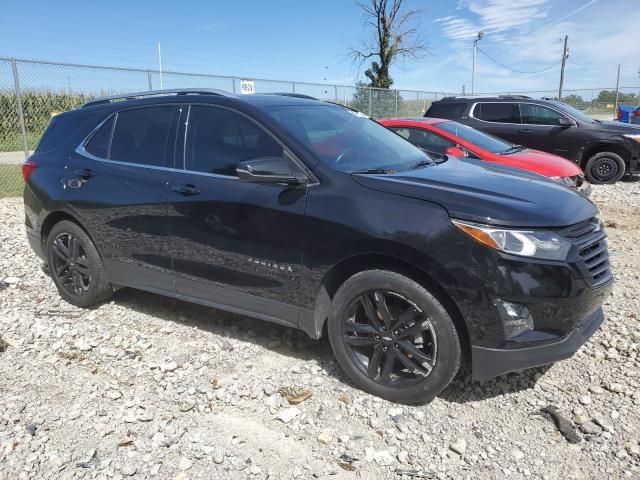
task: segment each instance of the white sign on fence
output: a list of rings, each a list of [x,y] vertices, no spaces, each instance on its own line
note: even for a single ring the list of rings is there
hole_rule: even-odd
[[[252,80],[244,80],[244,79],[240,81],[240,93],[243,94],[254,94],[255,92],[255,82]]]

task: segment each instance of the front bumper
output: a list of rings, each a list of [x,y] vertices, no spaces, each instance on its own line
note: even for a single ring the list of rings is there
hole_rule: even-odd
[[[603,308],[597,308],[582,324],[560,339],[533,346],[505,349],[491,348],[472,346],[472,376],[474,380],[487,380],[505,373],[544,365],[569,358],[596,332],[604,320]]]

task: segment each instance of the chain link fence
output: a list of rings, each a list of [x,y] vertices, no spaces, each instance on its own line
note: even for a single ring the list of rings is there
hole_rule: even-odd
[[[0,57],[0,197],[21,194],[23,186],[19,166],[34,149],[53,115],[80,106],[93,97],[157,89],[188,88],[214,88],[236,93],[241,91],[241,78],[182,72],[161,72],[153,70],[61,63]],[[373,118],[403,116],[422,116],[434,100],[457,94],[450,92],[378,89],[361,86],[354,86],[260,79],[253,79],[255,93],[291,93],[304,94],[323,100],[342,104],[367,114]],[[564,90],[563,100],[586,113],[602,119],[614,119],[616,103],[638,105],[640,98],[639,87]],[[485,92],[477,96],[515,94],[536,98],[557,98],[556,91]]]

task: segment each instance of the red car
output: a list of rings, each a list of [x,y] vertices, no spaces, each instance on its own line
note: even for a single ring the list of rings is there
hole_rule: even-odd
[[[591,186],[586,180],[581,169],[574,163],[556,155],[511,144],[462,124],[449,120],[423,117],[417,118],[379,119],[380,123],[394,131],[415,145],[429,152],[454,156],[474,158],[528,170],[548,177],[557,182],[588,195],[591,191]]]

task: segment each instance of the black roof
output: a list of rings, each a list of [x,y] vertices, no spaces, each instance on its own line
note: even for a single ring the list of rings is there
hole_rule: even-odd
[[[495,101],[499,102],[503,101],[524,100],[535,100],[530,97],[523,95],[499,95],[497,96],[491,96],[483,97],[475,96],[471,97],[463,96],[453,96],[445,97],[440,100],[437,100],[437,102],[445,102],[466,103],[480,101]]]

